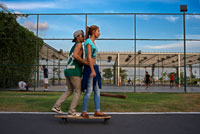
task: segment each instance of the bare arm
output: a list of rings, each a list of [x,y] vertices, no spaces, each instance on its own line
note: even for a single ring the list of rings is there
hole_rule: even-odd
[[[81,51],[82,49],[82,44],[80,43],[78,43],[75,47],[73,55],[74,58],[80,62],[84,64],[88,64],[88,62],[81,57],[82,53]]]
[[[87,46],[88,57],[89,65],[91,69],[91,74],[90,75],[91,77],[95,77],[96,75],[93,64],[91,56],[91,45],[89,43]]]

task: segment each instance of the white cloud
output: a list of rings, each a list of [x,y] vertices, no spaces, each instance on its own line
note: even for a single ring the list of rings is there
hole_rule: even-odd
[[[18,11],[14,11],[14,14],[22,14],[22,13]]]
[[[17,20],[19,20],[23,18],[22,16],[18,15],[17,18]],[[22,14],[22,13],[18,11],[14,11],[14,14]]]
[[[77,2],[81,3],[82,4],[101,4],[99,3],[103,4],[105,2],[101,0],[75,0],[77,1],[73,1],[77,4]]]
[[[56,4],[57,3],[49,2],[5,2],[5,3],[9,9],[20,10],[28,10],[32,9],[45,8],[58,8]]]
[[[113,10],[107,10],[105,11],[103,12],[105,13],[117,13]]]
[[[187,48],[197,48],[198,51],[200,47],[200,42],[194,41],[196,42],[189,41],[191,42],[187,42],[186,46],[187,44]]]
[[[153,46],[148,45],[150,46],[145,46],[146,48],[153,49],[174,49],[183,48],[183,43],[171,43],[173,44],[168,44],[162,45],[162,44],[154,46],[152,45]],[[195,48],[199,49],[200,47],[200,42],[192,41],[190,41],[186,43],[187,48]]]
[[[6,5],[2,3],[0,3],[0,9],[1,7],[4,11],[8,11],[8,9]]]
[[[186,15],[186,19],[200,19],[200,15]]]
[[[200,15],[193,15],[193,18],[198,19],[200,19]]]
[[[152,17],[149,15],[137,15],[137,18],[142,19],[146,21],[150,19]]]
[[[182,44],[180,43],[176,43],[172,44],[161,45],[153,46],[149,46],[151,45],[145,47],[148,47],[146,48],[155,49],[167,49],[178,48],[182,47]]]
[[[193,34],[186,34],[186,39],[200,39],[200,35],[199,35],[195,34],[197,35]],[[180,34],[176,35],[176,38],[179,39],[183,39],[183,34]]]
[[[37,29],[37,24],[32,23],[34,22],[29,21],[28,22],[24,22],[24,26],[29,29],[33,31],[36,31]],[[43,22],[45,23],[39,23],[39,25],[38,29],[42,31],[44,31],[48,29],[48,22]]]
[[[26,2],[25,0],[22,2],[4,2],[5,6],[6,4],[8,8],[14,10],[23,10],[40,9],[59,9],[57,8],[62,9],[60,8],[64,9],[68,9],[81,7],[94,4],[100,4],[101,2],[101,5],[105,3],[104,2],[100,0],[78,0],[74,1],[70,0],[58,0],[46,2]]]
[[[142,19],[146,21],[150,20],[151,19],[162,19],[163,17],[152,15],[154,16],[150,15],[137,15],[137,18]],[[171,22],[174,22],[178,20],[179,18],[180,17],[169,16],[165,17],[164,19],[165,19]]]
[[[177,3],[181,1],[179,0],[123,0],[123,2],[144,2],[149,3],[147,2],[151,3],[153,2],[166,3]],[[114,2],[118,1],[122,1],[120,0],[109,0]]]
[[[172,22],[174,22],[179,19],[179,17],[169,16],[167,16],[166,19]]]
[[[150,0],[151,2],[155,2],[168,3],[177,3],[181,1],[178,0]]]
[[[200,39],[200,35],[187,35],[186,38],[191,39]]]

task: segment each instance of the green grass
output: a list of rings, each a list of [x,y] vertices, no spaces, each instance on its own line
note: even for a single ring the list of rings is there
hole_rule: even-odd
[[[108,112],[200,112],[200,93],[113,93],[116,94],[123,94],[128,96],[128,99],[123,99],[108,97],[101,96],[101,111]],[[0,111],[9,111],[32,112],[49,112],[56,101],[60,96],[63,92],[32,92],[10,91],[0,91]],[[71,101],[73,96],[69,97],[62,105],[62,110],[67,112]],[[93,112],[94,110],[93,94],[92,93],[89,103],[88,108],[88,112]],[[82,107],[83,93],[78,104],[77,109],[78,112],[81,112]]]

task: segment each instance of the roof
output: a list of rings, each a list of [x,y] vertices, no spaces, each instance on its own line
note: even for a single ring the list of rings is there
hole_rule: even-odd
[[[136,53],[136,54],[133,52],[98,52],[97,59],[98,63],[105,66],[111,66],[118,65],[118,61],[120,61],[119,62],[119,66],[128,67],[140,66],[141,67],[161,66],[168,67],[173,67],[179,66],[179,55],[180,57],[180,66],[184,66],[184,53],[164,53],[146,52]],[[59,51],[45,43],[40,53],[40,58],[49,60],[56,59],[67,60],[69,53],[70,52],[62,52],[62,50]],[[186,53],[186,64],[189,65],[199,64],[200,62],[200,53]],[[119,56],[119,60],[118,59],[118,55]],[[136,58],[136,62],[135,60]]]
[[[65,55],[62,50],[62,49],[59,51],[49,45],[45,43],[44,44],[40,52],[40,57],[41,59],[45,59],[48,60],[46,59],[50,60],[55,59],[66,60],[68,57],[68,55]]]
[[[131,67],[135,66],[135,62],[136,64],[136,66],[145,67],[158,66],[170,67],[177,66],[179,65],[179,57],[180,55],[180,66],[184,66],[184,53],[155,53],[143,52],[139,54],[137,52],[136,54],[133,52],[99,52],[98,55],[97,59],[103,61],[107,61],[108,63],[110,58],[112,63],[113,60],[115,65],[118,63],[118,53],[119,55],[119,65],[125,67]],[[200,63],[200,53],[186,53],[186,63],[187,65],[191,65]],[[113,57],[111,58],[109,57]],[[136,62],[135,61],[136,58]]]

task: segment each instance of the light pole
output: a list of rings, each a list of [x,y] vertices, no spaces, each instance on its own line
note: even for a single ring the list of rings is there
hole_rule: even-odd
[[[186,92],[186,79],[187,81],[186,74],[186,41],[185,37],[186,39],[185,34],[185,12],[187,12],[187,5],[180,5],[180,12],[183,12],[183,23],[184,37],[184,92]]]

